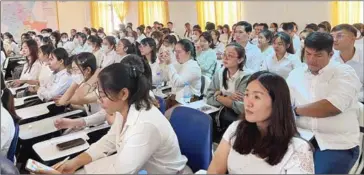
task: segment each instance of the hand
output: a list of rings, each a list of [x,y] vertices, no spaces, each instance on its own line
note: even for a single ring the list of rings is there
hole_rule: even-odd
[[[76,127],[78,123],[77,120],[77,119],[61,118],[57,119],[54,122],[55,127],[58,129],[65,129],[72,128]]]
[[[167,65],[171,64],[171,57],[169,52],[165,52],[164,63]]]
[[[21,85],[25,83],[21,80],[16,80],[12,82],[11,87],[13,87],[13,88],[21,86]]]
[[[240,92],[234,92],[230,97],[232,100],[237,101],[243,101],[244,99],[244,94]]]
[[[29,88],[28,86],[28,91],[34,93],[36,93],[38,91],[39,87],[40,86],[30,86]]]
[[[220,91],[216,91],[214,95],[216,97],[222,94],[222,92]]]
[[[161,64],[165,63],[164,62],[164,57],[163,52],[159,52],[158,57],[160,65]]]
[[[61,100],[61,97],[63,96],[56,96],[58,97],[54,97],[53,100],[57,106],[65,106],[69,104],[67,101]]]
[[[195,43],[196,53],[198,53],[198,54],[202,52],[202,49],[199,43],[197,43],[199,42]]]
[[[68,160],[63,164],[60,166],[59,166],[62,161],[52,166],[53,169],[56,169],[54,170],[37,170],[36,174],[37,173],[44,174],[73,174],[77,169],[77,167],[73,160]]]

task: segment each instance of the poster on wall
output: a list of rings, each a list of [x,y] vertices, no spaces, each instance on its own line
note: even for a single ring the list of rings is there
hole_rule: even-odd
[[[57,6],[56,1],[1,1],[1,33],[9,32],[13,35],[15,40],[19,42],[21,34],[30,31],[34,31],[38,34],[44,28],[50,28],[54,30],[58,30]]]

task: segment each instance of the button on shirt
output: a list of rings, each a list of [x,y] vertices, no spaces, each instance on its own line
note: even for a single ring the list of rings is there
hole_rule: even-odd
[[[72,80],[71,76],[67,71],[67,69],[64,69],[56,73],[53,73],[47,84],[45,86],[41,86],[39,89],[37,93],[40,99],[44,99],[47,101],[52,99],[57,96],[64,94],[68,88],[69,88],[73,81]]]
[[[255,72],[259,71],[264,58],[263,54],[262,54],[260,49],[255,45],[254,45],[249,42],[248,42],[245,48],[247,61],[246,62],[245,67]]]
[[[357,113],[358,107],[358,103],[357,96],[359,92],[361,84],[354,70],[349,66],[335,61],[331,61],[328,65],[319,71],[318,75],[312,75],[306,64],[304,67],[298,68],[292,71],[287,79],[287,83],[289,86],[293,105],[298,106],[316,102],[320,100],[326,99],[342,112],[337,115],[324,118],[317,118],[301,116],[296,119],[297,127],[309,130],[313,132],[321,150],[331,149],[329,150],[347,150],[359,145],[359,126]]]
[[[175,174],[183,169],[187,162],[187,158],[181,154],[176,134],[169,122],[161,112],[154,106],[149,110],[142,109],[138,111],[133,104],[129,109],[128,115],[124,125],[123,118],[120,113],[116,112],[115,120],[110,129],[110,131],[97,142],[91,145],[89,149],[86,151],[91,157],[93,162],[94,161],[101,158],[105,158],[116,151],[115,160],[106,165],[105,171],[98,173],[117,174],[133,174],[143,169],[152,174]]]
[[[359,101],[364,102],[364,90],[363,92],[364,86],[363,80],[364,74],[363,68],[364,64],[364,60],[363,51],[361,48],[356,48],[354,55],[351,59],[346,62],[345,63],[346,64],[352,67],[355,71],[361,83],[361,89],[359,95]],[[340,51],[336,51],[338,52],[334,52],[332,59],[341,63],[344,63],[343,59],[342,59],[340,55]]]
[[[268,70],[268,71],[276,73],[286,79],[291,71],[296,68],[301,66],[301,63],[299,59],[294,55],[287,52],[286,53],[281,60],[278,60],[276,54],[272,55],[264,60],[262,66],[261,65],[261,70]]]

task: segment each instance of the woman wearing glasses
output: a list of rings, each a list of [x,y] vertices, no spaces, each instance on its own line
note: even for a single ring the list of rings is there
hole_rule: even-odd
[[[139,64],[121,63],[113,64],[103,69],[98,76],[98,83],[97,94],[103,108],[108,113],[114,113],[115,117],[114,121],[109,132],[97,142],[91,145],[89,149],[75,158],[69,160],[54,171],[45,171],[39,172],[49,174],[62,173],[69,174],[73,173],[79,168],[84,166],[84,173],[91,174],[107,173],[114,174],[133,174],[145,169],[148,173],[155,174],[167,174],[192,173],[186,165],[188,159],[181,154],[176,134],[168,121],[163,115],[152,103],[152,99],[149,93],[152,85],[150,73],[151,71],[147,63],[135,55],[129,55]],[[103,166],[98,165],[97,167],[90,163],[100,159],[108,159]],[[115,151],[116,153],[110,157]]]
[[[243,106],[243,94],[245,90],[247,81],[251,74],[251,73],[242,69],[245,65],[246,60],[245,49],[240,45],[234,42],[227,45],[225,49],[225,52],[222,57],[223,64],[224,68],[222,69],[214,75],[210,86],[207,90],[207,103],[214,106],[227,109],[225,111],[229,111],[237,119],[244,109]],[[230,124],[230,122],[226,123],[222,120],[219,127],[226,129]],[[219,115],[227,115],[225,112]]]

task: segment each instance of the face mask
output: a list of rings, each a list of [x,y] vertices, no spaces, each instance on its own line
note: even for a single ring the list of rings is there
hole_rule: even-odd
[[[193,41],[195,41],[199,38],[195,35],[192,35],[191,37]]]
[[[104,34],[100,34],[98,35],[100,38],[104,38],[106,36]]]
[[[96,33],[91,33],[91,35],[96,36]]]
[[[269,28],[270,31],[273,32],[275,31],[274,28]]]
[[[279,28],[278,31],[279,32],[283,32],[284,31],[283,28]]]
[[[42,36],[45,37],[49,37],[51,35],[48,33],[43,33]]]
[[[63,42],[67,42],[68,40],[68,38],[62,38],[61,41]]]
[[[72,76],[71,76],[74,83],[78,84],[79,86],[84,80],[84,78],[82,74],[72,74]]]

